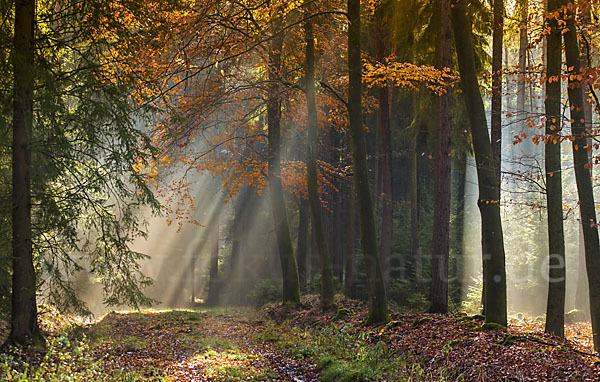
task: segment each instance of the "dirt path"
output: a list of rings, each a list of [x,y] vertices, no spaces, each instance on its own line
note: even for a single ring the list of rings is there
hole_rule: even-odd
[[[105,365],[135,373],[146,380],[189,381],[239,381],[243,380],[266,381],[319,381],[319,375],[315,362],[309,359],[298,359],[287,355],[275,349],[270,342],[260,339],[265,326],[261,320],[250,318],[246,315],[225,313],[220,314],[201,312],[173,311],[161,313],[133,313],[125,314],[111,313],[89,329],[89,334],[95,356]]]

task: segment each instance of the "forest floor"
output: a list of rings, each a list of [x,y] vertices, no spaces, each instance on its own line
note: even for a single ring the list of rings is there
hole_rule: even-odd
[[[482,326],[481,316],[394,313],[390,324],[364,327],[362,323],[367,314],[364,304],[349,300],[339,300],[337,310],[322,312],[315,297],[307,297],[299,310],[273,304],[260,309],[220,308],[202,310],[185,310],[109,313],[96,322],[84,325],[50,310],[44,310],[40,317],[48,340],[46,353],[22,352],[0,355],[0,380],[31,381],[237,381],[247,380],[262,381],[372,381],[597,381],[600,374],[599,358],[592,354],[590,326],[583,323],[568,325],[566,340],[543,334],[543,323],[533,320],[512,320],[508,329]],[[0,339],[6,335],[7,324],[0,321]]]

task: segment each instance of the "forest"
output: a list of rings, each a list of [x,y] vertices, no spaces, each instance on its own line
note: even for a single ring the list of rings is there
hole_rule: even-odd
[[[600,132],[600,1],[591,0],[0,0],[0,380],[15,381],[597,381],[600,374],[600,239],[598,235]]]

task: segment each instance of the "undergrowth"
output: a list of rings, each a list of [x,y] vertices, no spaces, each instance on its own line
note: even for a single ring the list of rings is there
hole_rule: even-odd
[[[102,367],[100,362],[93,359],[85,338],[80,341],[72,341],[66,337],[53,337],[48,339],[46,352],[38,358],[26,357],[22,350],[17,348],[11,348],[9,352],[0,354],[0,380],[26,382],[60,382],[64,381],[83,382],[102,382],[109,381],[126,382],[139,380],[139,376],[134,373],[121,369],[107,375],[106,370]]]
[[[269,321],[264,330],[257,335],[257,339],[273,343],[277,349],[299,359],[311,358],[317,361],[321,370],[321,381],[391,381],[406,382],[431,380],[421,369],[417,364],[408,365],[403,354],[394,351],[385,341],[372,342],[372,338],[369,332],[351,325],[337,326],[333,324],[323,328],[310,327],[302,329],[285,325],[277,325]],[[439,378],[435,380],[445,380]]]

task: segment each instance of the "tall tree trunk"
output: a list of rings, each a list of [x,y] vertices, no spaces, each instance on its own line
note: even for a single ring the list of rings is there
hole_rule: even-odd
[[[354,191],[351,185],[348,185],[344,187],[346,203],[346,207],[345,209],[347,214],[346,225],[346,257],[345,282],[345,296],[349,298],[354,298],[354,274],[355,252],[355,238],[354,234],[355,224]]]
[[[582,311],[589,313],[588,304],[588,281],[586,273],[585,258],[585,250],[583,236],[583,229],[580,221],[579,229],[578,272],[578,277],[576,291],[575,308]],[[583,69],[591,65],[591,60],[589,44],[585,42],[581,44],[581,65]],[[586,128],[592,129],[592,106],[589,98],[584,95],[585,114]],[[591,23],[591,16],[589,7],[585,7],[581,12],[581,19],[583,23]],[[588,150],[588,162],[592,164],[592,150]],[[589,38],[584,28],[582,38]],[[592,145],[592,137],[588,136],[588,145]],[[590,164],[590,176],[593,180],[592,166]]]
[[[498,199],[500,199],[501,173],[502,126],[502,65],[503,43],[504,9],[504,0],[493,0],[493,31],[492,54],[492,81],[491,104],[491,139],[493,156],[496,164],[496,173],[498,188]]]
[[[385,284],[389,283],[391,247],[393,228],[392,176],[392,161],[391,138],[390,121],[389,90],[388,86],[383,86],[378,89],[378,96],[379,106],[378,110],[379,116],[378,121],[381,140],[381,214],[382,218],[381,225],[381,236],[380,247],[382,270]],[[377,59],[382,63],[385,55],[385,41],[386,37],[382,25],[377,32]],[[382,11],[376,12],[381,20]]]
[[[546,186],[549,256],[548,291],[545,332],[564,338],[565,280],[565,248],[564,239],[561,164],[561,151],[560,134],[562,130],[561,111],[561,87],[562,41],[561,31],[556,18],[551,18],[547,20],[551,33],[547,36],[546,53],[547,62],[546,79],[546,98],[545,103],[546,125],[545,131],[546,137],[545,152]],[[547,13],[553,13],[559,10],[559,0],[547,0]]]
[[[417,131],[409,143],[408,157],[408,191],[410,204],[411,234],[411,253],[409,277],[419,284],[423,281],[421,253],[419,239],[419,219],[418,176],[418,158],[416,146],[417,146]]]
[[[318,178],[317,159],[319,143],[318,134],[318,123],[315,93],[314,73],[315,71],[315,54],[312,19],[309,18],[305,23],[306,52],[305,73],[305,83],[308,114],[308,145],[307,168],[307,183],[312,225],[318,253],[321,271],[320,299],[323,306],[330,306],[333,302],[334,294],[332,261],[324,231],[322,217],[322,209],[318,186]]]
[[[217,211],[209,223],[211,225],[207,234],[211,237],[207,240],[210,244],[209,249],[210,262],[209,260],[209,287],[207,299],[206,303],[210,306],[216,306],[219,302],[220,283],[219,274],[219,237],[220,233],[219,229],[220,221],[220,211]]]
[[[269,193],[271,200],[275,231],[281,264],[283,281],[283,303],[299,304],[300,300],[299,279],[297,265],[290,233],[281,179],[280,159],[281,143],[281,107],[279,77],[281,62],[281,53],[283,45],[283,35],[280,31],[280,21],[274,21],[273,35],[269,53],[268,78],[269,78],[267,108],[268,128],[268,173]]]
[[[451,276],[455,280],[452,290],[452,298],[455,304],[460,305],[463,293],[463,278],[464,256],[464,218],[465,208],[466,186],[466,170],[467,154],[463,153],[462,155],[454,156],[455,162],[455,166],[454,175],[456,184],[455,203],[455,219],[452,225],[455,257],[455,273]]]
[[[528,35],[528,0],[519,0],[518,7],[520,18],[520,26],[518,60],[517,89],[517,117],[521,125],[519,129],[519,133],[527,132],[525,121],[525,116],[526,112],[525,108],[526,92],[525,88],[526,84],[525,80],[527,63]],[[526,147],[522,147],[521,151],[529,153]]]
[[[451,98],[450,87],[446,86],[446,92],[438,97],[437,102],[438,129],[436,139],[435,164],[434,218],[433,237],[432,272],[431,306],[430,311],[436,313],[448,313],[448,273],[449,251],[450,210],[451,198]],[[438,49],[438,69],[452,68],[452,36],[449,17],[449,4],[447,0],[438,0],[438,8],[440,23],[440,35]]]
[[[360,13],[360,0],[348,0],[348,68],[349,72],[348,101],[350,140],[353,162],[353,175],[360,219],[361,241],[366,267],[368,292],[369,296],[369,311],[367,323],[385,322],[389,319],[385,286],[383,279],[378,251],[374,217],[370,191],[366,158],[366,151],[365,134],[362,123],[361,76],[362,67],[360,41],[361,36]]]
[[[588,279],[590,307],[594,347],[596,351],[600,351],[600,250],[592,182],[590,174],[588,159],[587,140],[589,133],[586,129],[584,105],[583,85],[581,79],[581,63],[577,32],[575,25],[574,15],[569,10],[566,21],[566,28],[563,32],[567,67],[569,68],[568,95],[571,111],[571,127],[574,138],[573,145],[573,159],[580,206],[580,213],[582,224],[585,247],[585,257]],[[561,5],[566,5],[564,0]]]
[[[465,0],[459,0],[451,2],[451,15],[460,74],[461,84],[469,118],[478,176],[478,187],[479,191],[478,204],[481,216],[482,228],[482,240],[484,271],[483,279],[485,291],[484,304],[486,315],[486,321],[506,325],[507,319],[505,256],[498,193],[498,187],[495,164],[492,152],[483,102],[479,88],[475,67],[473,48],[471,25],[466,7]]]
[[[299,201],[299,214],[298,231],[296,252],[297,256],[299,279],[301,285],[306,284],[307,264],[308,229],[309,224],[309,205],[307,200],[302,197]]]
[[[13,59],[14,82],[13,87],[14,98],[13,102],[12,183],[12,229],[13,269],[12,292],[11,328],[7,343],[20,344],[43,339],[38,327],[36,297],[36,278],[33,263],[31,213],[31,185],[30,178],[32,129],[33,123],[34,49],[35,0],[18,0],[15,4]]]

